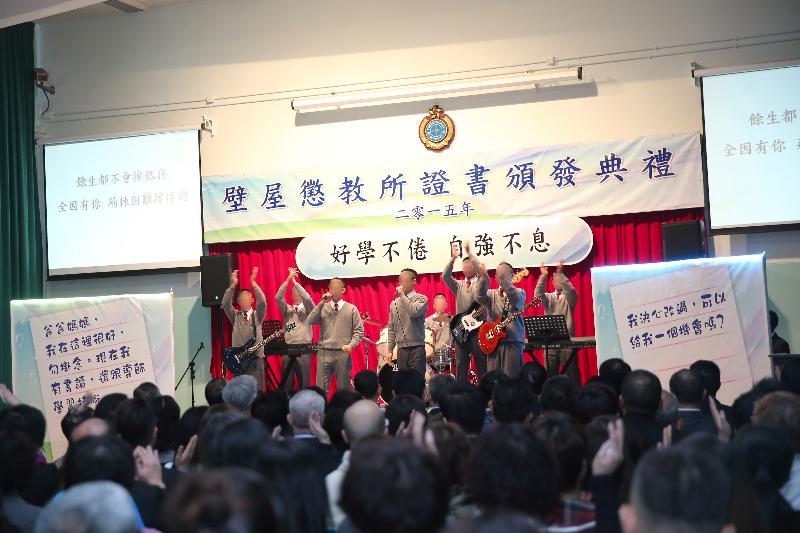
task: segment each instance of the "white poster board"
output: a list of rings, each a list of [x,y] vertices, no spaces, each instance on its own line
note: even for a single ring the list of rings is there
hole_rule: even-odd
[[[592,276],[598,363],[613,357],[621,357],[633,367],[650,370],[659,377],[665,389],[672,374],[699,359],[712,360],[720,367],[722,386],[718,396],[721,401],[728,403],[750,388],[754,381],[769,375],[769,336],[767,322],[763,255],[693,260],[653,264],[592,268]]]
[[[15,333],[12,357],[13,387],[16,395],[24,402],[40,409],[45,413],[51,456],[57,458],[66,451],[67,441],[60,429],[60,421],[70,407],[83,403],[86,395],[93,404],[107,394],[119,392],[128,395],[140,384],[147,381],[156,383],[162,390],[171,391],[174,386],[174,354],[172,328],[172,295],[158,295],[19,301],[12,302],[11,311],[12,328]]]

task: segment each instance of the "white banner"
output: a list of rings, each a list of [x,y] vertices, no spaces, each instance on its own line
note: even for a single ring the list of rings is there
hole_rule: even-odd
[[[13,348],[13,387],[20,399],[44,410],[52,456],[57,458],[66,451],[67,441],[60,429],[60,421],[70,407],[83,403],[87,394],[95,404],[101,397],[117,392],[129,395],[142,381],[154,382],[170,394],[174,385],[174,358],[172,328],[172,296],[167,294],[148,296],[119,296],[102,298],[19,301],[12,302],[12,325],[16,333]],[[162,324],[147,324],[144,305],[159,308],[152,318],[166,319]],[[32,395],[31,387],[39,389],[41,396]]]
[[[396,274],[403,268],[412,268],[419,273],[440,272],[451,256],[451,244],[462,246],[468,241],[477,257],[490,269],[505,261],[515,266],[554,264],[563,259],[566,264],[575,264],[584,259],[592,250],[593,236],[590,228],[582,219],[572,216],[553,216],[509,219],[505,220],[456,224],[422,225],[413,230],[405,227],[367,229],[359,231],[348,231],[315,233],[301,240],[296,251],[297,266],[304,275],[312,279],[366,277]]]
[[[591,216],[702,207],[704,198],[699,133],[673,135],[660,135],[594,143],[567,144],[520,150],[462,155],[424,153],[418,159],[377,164],[262,171],[245,174],[203,177],[203,199],[204,236],[207,243],[244,241],[306,236],[318,232],[383,227],[413,228],[423,224],[503,219],[508,217],[558,215]]]
[[[740,394],[752,387],[753,381],[769,375],[769,337],[767,326],[763,263],[763,255],[726,258],[689,260],[654,264],[592,268],[592,277],[598,362],[614,357],[623,357],[632,367],[650,370],[658,376],[665,388],[674,373],[700,359],[712,360],[721,368],[722,384],[719,399],[728,404]]]

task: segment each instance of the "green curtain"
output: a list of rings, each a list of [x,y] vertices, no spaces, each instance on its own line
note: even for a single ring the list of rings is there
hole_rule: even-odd
[[[42,297],[43,291],[43,258],[34,144],[34,95],[35,89],[32,70],[34,66],[34,24],[27,23],[0,30],[0,382],[11,384],[11,343],[13,339],[10,323],[10,300]]]

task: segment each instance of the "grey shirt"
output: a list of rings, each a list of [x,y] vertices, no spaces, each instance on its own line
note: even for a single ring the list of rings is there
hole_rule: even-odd
[[[236,289],[235,285],[230,286],[226,291],[222,300],[222,307],[233,326],[232,337],[232,344],[235,346],[242,346],[253,337],[254,323],[255,325],[255,335],[257,342],[262,340],[262,335],[261,326],[266,316],[266,311],[267,307],[265,295],[257,284],[253,284],[253,294],[255,298],[256,306],[254,311],[247,317],[245,311],[238,311],[233,308],[233,295]],[[264,357],[264,351],[262,346],[257,352],[257,357]]]
[[[295,327],[291,331],[284,333],[284,339],[287,344],[296,344],[311,343],[313,338],[313,331],[307,320],[315,305],[306,290],[300,284],[294,283],[301,297],[302,303],[296,306],[288,304],[285,299],[285,294],[289,284],[286,280],[279,288],[276,294],[276,302],[286,324],[295,323]]]
[[[487,308],[488,312],[488,319],[493,321],[502,315],[506,304],[506,299],[509,302],[507,314],[510,314],[524,307],[526,300],[526,294],[525,290],[515,286],[510,281],[499,289],[485,289],[488,285],[488,278],[480,287],[482,292],[478,297],[478,302]],[[506,337],[501,340],[500,344],[525,343],[525,334],[522,316],[517,316],[514,320],[510,322],[506,328]]]
[[[363,323],[358,310],[354,305],[342,300],[339,301],[339,310],[334,312],[334,302],[331,300],[327,302],[323,300],[315,306],[308,316],[308,325],[320,324],[320,332],[319,343],[323,349],[332,350],[341,350],[342,345],[349,344],[353,349],[360,343],[363,337]]]
[[[456,296],[456,314],[461,313],[465,311],[475,302],[480,289],[479,285],[482,283],[481,277],[477,276],[471,280],[457,280],[452,276],[455,258],[451,258],[447,264],[442,274],[442,280]],[[472,260],[473,264],[477,266],[478,262],[477,258],[473,255],[469,255],[468,259]]]
[[[574,310],[578,297],[577,293],[569,279],[565,274],[556,272],[553,277],[558,280],[562,288],[561,292],[546,292],[546,286],[547,276],[540,275],[533,295],[541,298],[543,307],[546,315],[564,315],[566,319],[567,327],[570,336],[574,336]]]
[[[414,292],[409,296],[405,294],[399,294],[390,304],[387,338],[388,343],[387,348],[390,353],[394,350],[395,345],[402,347],[423,346],[425,339],[425,318],[428,308],[428,301],[427,296]]]
[[[449,322],[438,322],[434,320],[436,312],[425,319],[425,327],[432,330],[434,339],[434,349],[438,349],[444,347],[451,347],[453,343],[452,336],[449,325]]]

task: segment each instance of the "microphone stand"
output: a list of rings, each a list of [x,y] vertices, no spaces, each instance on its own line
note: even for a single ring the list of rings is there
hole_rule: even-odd
[[[196,352],[188,364],[188,365],[175,387],[175,391],[177,391],[188,371],[190,376],[191,392],[191,404],[193,408],[195,404],[194,381],[196,377],[195,368],[195,360],[198,355],[203,348],[204,350],[204,344],[205,343],[201,342]]]

